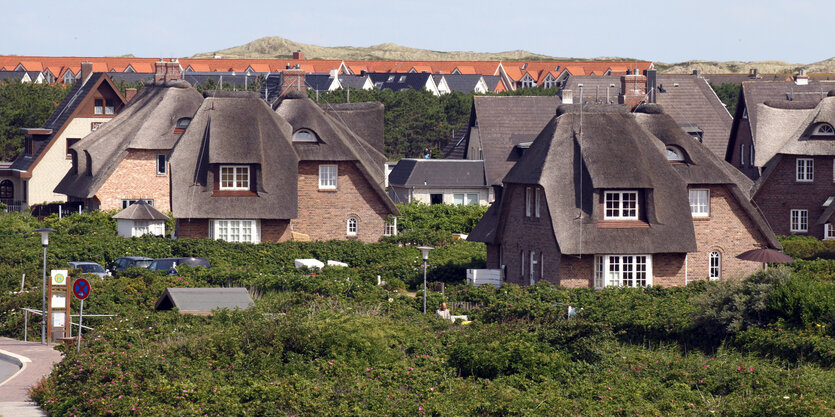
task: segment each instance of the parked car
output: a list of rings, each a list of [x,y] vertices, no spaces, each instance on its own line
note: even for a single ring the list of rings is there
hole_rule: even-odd
[[[108,265],[107,269],[110,271],[120,271],[125,269],[129,267],[134,267],[147,268],[155,259],[148,257],[129,256],[127,257],[122,257],[118,258]]]
[[[69,266],[74,269],[80,269],[83,273],[87,273],[97,275],[102,278],[111,274],[107,270],[99,264],[95,262],[72,261],[68,262]]]
[[[171,275],[177,272],[176,266],[181,265],[186,265],[210,268],[211,266],[209,260],[205,258],[195,257],[178,257],[174,258],[165,258],[155,259],[147,268],[151,270],[162,271],[168,271]]]

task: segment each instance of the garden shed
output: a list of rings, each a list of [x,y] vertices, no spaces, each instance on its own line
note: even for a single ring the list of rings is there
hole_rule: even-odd
[[[123,237],[139,237],[148,234],[159,236],[164,236],[165,232],[165,222],[168,218],[168,216],[159,211],[145,201],[140,199],[112,217],[117,220],[117,230],[119,235]]]
[[[252,299],[246,288],[239,287],[237,288],[167,288],[155,305],[155,310],[170,310],[178,307],[180,314],[210,315],[213,309],[245,309],[254,304]]]

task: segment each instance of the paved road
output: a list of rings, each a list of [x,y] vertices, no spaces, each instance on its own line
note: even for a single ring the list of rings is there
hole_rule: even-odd
[[[0,366],[3,370],[10,365],[15,368],[23,370],[19,373],[14,369],[10,380],[1,369],[0,372],[0,417],[17,417],[46,416],[28,397],[27,390],[42,378],[50,373],[54,364],[61,360],[61,353],[53,349],[52,345],[43,345],[37,342],[27,342],[0,337]]]
[[[0,382],[5,381],[16,373],[20,370],[20,366],[15,363],[5,360],[0,359]]]

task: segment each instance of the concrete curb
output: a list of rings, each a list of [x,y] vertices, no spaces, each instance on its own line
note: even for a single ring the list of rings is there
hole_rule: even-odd
[[[0,349],[0,359],[17,365],[21,368],[17,372],[4,381],[0,382],[0,387],[11,381],[20,374],[26,369],[28,363],[31,363],[31,360],[27,357],[10,352]]]

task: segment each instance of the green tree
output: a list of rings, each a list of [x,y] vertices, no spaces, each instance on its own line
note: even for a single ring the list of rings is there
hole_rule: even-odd
[[[711,86],[732,116],[735,116],[736,108],[738,102],[741,85],[739,84],[729,83],[725,83],[718,86],[713,84]]]
[[[65,97],[69,89],[60,85],[51,85],[15,82],[0,82],[0,160],[9,161],[14,159],[21,151],[23,146],[24,136],[20,131],[21,127],[41,127],[58,105]]]

